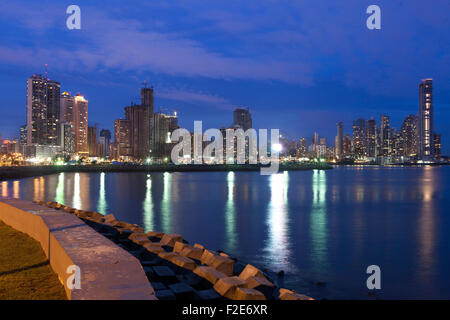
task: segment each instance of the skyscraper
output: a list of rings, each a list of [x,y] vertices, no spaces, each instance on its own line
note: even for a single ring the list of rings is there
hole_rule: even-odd
[[[100,156],[104,157],[109,156],[109,152],[111,140],[111,133],[110,131],[106,129],[102,129],[100,132]]]
[[[152,137],[153,135],[152,157],[163,159],[164,158],[170,156],[171,148],[171,138],[170,140],[171,132],[178,127],[178,120],[176,112],[172,115],[164,114],[159,112],[154,114],[153,131]]]
[[[93,127],[89,126],[88,129],[88,144],[89,156],[92,157],[97,157],[98,155],[98,143],[97,134],[98,132],[97,127]]]
[[[353,122],[353,147],[354,155],[359,158],[366,156],[366,122],[364,119],[360,118]]]
[[[337,125],[337,134],[335,142],[335,155],[338,160],[342,159],[343,155],[343,143],[344,139],[343,128],[343,123],[341,122],[340,121]]]
[[[40,75],[35,74],[27,80],[27,145],[51,145],[55,146],[58,144],[60,109],[60,83],[49,79]]]
[[[433,136],[434,132],[433,113],[433,88],[432,79],[425,79],[420,83],[419,88],[419,101],[418,124],[418,155],[420,159],[425,160],[432,160],[434,153],[434,146]]]
[[[117,159],[125,159],[131,156],[130,126],[131,127],[129,120],[121,119],[116,119],[114,122],[114,141],[115,147],[117,154],[113,155]]]
[[[380,138],[379,136],[380,141],[379,146],[380,144],[380,155],[386,157],[391,155],[390,126],[390,117],[382,114],[381,116],[380,127]]]
[[[73,117],[74,121],[75,143],[75,150],[78,155],[85,156],[89,155],[88,142],[88,99],[87,101],[83,95],[77,94],[74,98],[74,115]]]
[[[372,119],[368,120],[367,121],[366,135],[367,147],[367,156],[373,158],[377,156],[377,127],[376,120]]]
[[[403,144],[403,148],[404,156],[411,157],[415,156],[417,153],[417,117],[412,114],[406,117],[403,122],[401,128],[401,132]]]
[[[246,109],[237,107],[234,111],[234,118],[233,125],[237,125],[241,127],[244,131],[246,131],[251,128],[252,128],[252,118],[248,108]]]

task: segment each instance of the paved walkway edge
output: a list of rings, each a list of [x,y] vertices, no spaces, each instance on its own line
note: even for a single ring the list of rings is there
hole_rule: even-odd
[[[0,204],[0,220],[17,230],[27,234],[39,242],[49,260],[51,266],[64,286],[67,296],[71,300],[157,300],[154,290],[149,282],[139,261],[129,253],[88,226],[79,218],[63,211],[44,207],[34,203],[18,199],[1,199]],[[74,266],[80,267],[80,288],[69,289],[68,281],[69,277],[74,278]]]

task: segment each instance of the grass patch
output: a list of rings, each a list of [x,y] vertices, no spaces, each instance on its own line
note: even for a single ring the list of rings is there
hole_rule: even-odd
[[[12,228],[0,221],[0,300],[58,300],[67,299],[64,288],[57,276],[52,269],[40,245],[40,243],[27,235]]]

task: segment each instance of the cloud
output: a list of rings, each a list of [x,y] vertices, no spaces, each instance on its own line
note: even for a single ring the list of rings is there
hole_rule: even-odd
[[[163,98],[170,100],[180,101],[192,104],[198,104],[207,105],[222,109],[231,110],[234,108],[231,102],[224,98],[219,96],[207,93],[184,90],[174,89],[163,89],[157,91],[157,96]]]

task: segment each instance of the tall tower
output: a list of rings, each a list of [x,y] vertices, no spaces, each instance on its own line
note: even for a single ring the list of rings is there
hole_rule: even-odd
[[[343,142],[344,138],[343,131],[343,123],[341,122],[340,121],[337,125],[337,134],[335,142],[335,148],[336,158],[338,159],[342,159],[343,155]]]
[[[60,111],[60,83],[49,79],[40,75],[35,74],[27,80],[27,144],[32,145],[58,145]]]
[[[83,95],[77,94],[74,98],[74,118],[75,144],[75,150],[77,154],[82,155],[88,156],[89,152],[88,145],[88,99],[87,101]]]
[[[368,156],[373,158],[377,156],[377,127],[376,120],[374,119],[369,119],[371,120],[367,120],[367,132],[366,136],[367,142],[367,152]]]
[[[248,108],[247,109],[241,108],[236,108],[234,111],[234,118],[233,125],[238,125],[245,131],[246,131],[251,128],[252,128],[252,118]]]
[[[419,159],[426,160],[432,160],[434,153],[434,144],[433,137],[434,133],[433,112],[433,88],[432,79],[425,79],[420,83],[419,88],[419,101],[418,124],[418,153]]]
[[[150,154],[152,147],[152,140],[153,142],[152,136],[153,132],[154,102],[154,91],[153,87],[147,88],[144,81],[144,88],[141,88],[141,106],[144,111],[144,126],[143,126],[144,144],[142,148],[142,156],[144,157]]]
[[[391,150],[391,139],[390,124],[390,120],[389,116],[383,115],[381,115],[380,128],[380,152],[381,156],[390,156]]]

